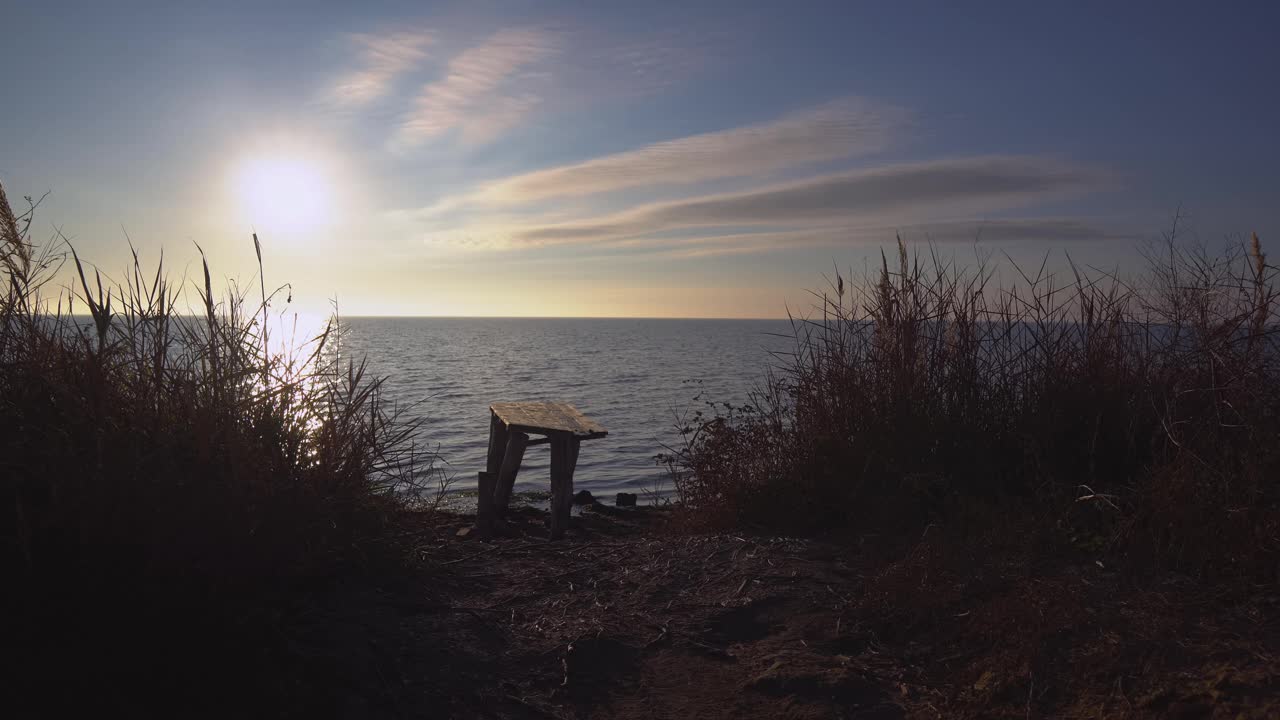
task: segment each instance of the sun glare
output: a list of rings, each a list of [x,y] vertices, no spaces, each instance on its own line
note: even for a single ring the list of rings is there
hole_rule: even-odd
[[[317,229],[327,224],[332,218],[333,197],[331,179],[321,165],[301,157],[281,156],[257,156],[245,160],[239,168],[235,181],[241,207],[248,221],[263,232],[292,234]]]

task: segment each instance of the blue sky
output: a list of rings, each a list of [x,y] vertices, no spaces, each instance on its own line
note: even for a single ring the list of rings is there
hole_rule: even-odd
[[[191,266],[199,242],[223,276],[252,275],[252,229],[263,237],[269,281],[292,283],[299,306],[323,308],[332,296],[351,314],[777,316],[805,304],[805,293],[833,264],[858,270],[898,233],[967,261],[986,250],[1037,264],[1044,254],[1125,272],[1138,271],[1138,244],[1161,233],[1181,206],[1189,235],[1210,242],[1256,230],[1266,245],[1280,227],[1275,171],[1280,166],[1277,23],[1274,3],[575,3],[173,3],[31,3],[8,9],[0,88],[10,100],[0,141],[0,178],[11,197],[52,191],[38,218],[37,240],[60,230],[109,275],[124,270],[128,237],[153,261],[162,247],[175,273]]]

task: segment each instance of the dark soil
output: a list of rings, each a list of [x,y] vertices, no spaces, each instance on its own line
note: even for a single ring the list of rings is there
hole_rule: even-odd
[[[471,522],[466,516],[438,515],[422,531],[423,574],[375,589],[359,583],[318,600],[306,627],[295,628],[304,670],[296,679],[299,713],[308,716],[502,718],[915,718],[1083,717],[1280,718],[1280,600],[1273,588],[1213,588],[1175,576],[1147,577],[1139,583],[1094,561],[1040,561],[1007,553],[974,561],[936,530],[895,550],[873,548],[875,538],[838,542],[746,535],[693,535],[670,532],[664,511],[595,508],[576,518],[566,541],[548,543],[540,511],[524,509],[513,520],[514,535],[485,542],[455,534]]]

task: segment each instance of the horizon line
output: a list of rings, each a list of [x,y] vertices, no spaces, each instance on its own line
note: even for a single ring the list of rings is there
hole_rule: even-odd
[[[570,315],[562,316],[540,315],[518,316],[496,315],[405,315],[399,314],[381,315],[359,314],[339,314],[338,318],[383,319],[494,319],[515,320],[519,319],[534,320],[540,319],[549,320],[587,319],[604,320],[715,320],[738,321],[786,320],[788,317],[723,317],[701,316],[578,316]]]
[[[746,321],[779,321],[792,319],[787,317],[723,317],[701,316],[555,316],[547,315],[525,316],[483,315],[414,315],[394,314],[382,315],[337,313],[338,319],[481,319],[520,320],[693,320]],[[78,312],[67,315],[68,317],[92,319],[92,315]],[[203,317],[202,313],[193,313],[187,314],[177,314],[176,317]],[[293,311],[316,315],[305,310]],[[289,310],[285,310],[281,315],[286,314]],[[330,317],[335,313],[329,313]]]

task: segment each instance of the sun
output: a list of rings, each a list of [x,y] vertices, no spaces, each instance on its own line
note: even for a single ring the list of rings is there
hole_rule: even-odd
[[[332,220],[334,201],[332,179],[322,164],[301,156],[279,155],[260,155],[247,158],[241,163],[235,176],[235,186],[241,208],[247,219],[256,229],[267,233],[294,234],[321,228]]]

